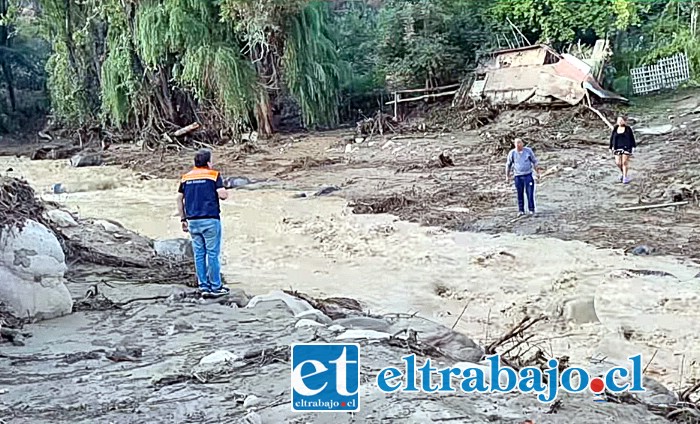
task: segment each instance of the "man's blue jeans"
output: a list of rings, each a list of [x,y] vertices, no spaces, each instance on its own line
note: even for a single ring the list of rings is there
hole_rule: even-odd
[[[535,183],[532,174],[525,175],[515,176],[515,188],[516,186],[518,204],[519,212],[523,213],[525,212],[524,205],[524,195],[527,195],[528,204],[528,208],[530,212],[535,212],[535,204],[534,197]]]
[[[220,270],[220,256],[222,232],[220,219],[197,219],[187,221],[192,240],[196,271],[199,287],[203,291],[215,291],[220,289],[222,285]]]

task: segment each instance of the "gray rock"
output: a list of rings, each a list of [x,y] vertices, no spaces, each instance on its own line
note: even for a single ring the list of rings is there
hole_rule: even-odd
[[[349,318],[339,319],[332,322],[336,325],[339,325],[348,329],[357,329],[372,330],[380,332],[387,332],[390,330],[391,324],[383,319],[367,317],[353,317]]]
[[[336,337],[336,340],[340,341],[361,340],[376,340],[389,339],[391,336],[391,334],[372,330],[352,329],[344,332]]]
[[[76,227],[78,226],[78,224],[72,215],[68,212],[64,210],[58,209],[52,209],[46,213],[49,220],[61,228]]]
[[[242,289],[234,288],[230,288],[230,293],[226,297],[226,301],[230,304],[234,304],[240,308],[245,308],[249,304],[250,298]]]
[[[464,335],[439,324],[423,318],[417,317],[410,318],[398,318],[391,326],[388,332],[392,334],[396,334],[404,330],[412,330],[417,332],[418,340],[440,349],[457,361],[477,363],[481,360],[484,354],[484,350],[472,340]]]
[[[194,259],[193,250],[191,240],[183,238],[178,238],[176,239],[158,240],[154,242],[154,249],[157,256],[165,257],[178,260]]]
[[[645,245],[641,245],[636,247],[632,250],[632,254],[637,256],[648,255],[652,254],[654,250],[653,248]]]
[[[102,158],[100,154],[78,154],[73,156],[70,160],[71,166],[76,167],[101,166],[103,162]]]
[[[268,294],[256,296],[250,300],[246,308],[254,308],[261,303],[279,301],[283,302],[292,313],[296,316],[313,309],[313,307],[307,302],[290,295],[282,291],[274,291]]]
[[[245,399],[243,403],[244,408],[248,409],[256,406],[260,404],[261,402],[260,398],[254,395],[250,395],[245,398]]]
[[[595,310],[595,296],[583,296],[581,297],[567,300],[564,304],[564,317],[567,321],[579,324],[597,323],[599,320]]]
[[[109,220],[95,220],[94,224],[101,227],[106,231],[110,233],[114,233],[118,234],[124,232],[128,232],[121,224],[113,222]]]
[[[668,124],[666,125],[662,125],[644,128],[639,128],[635,129],[635,132],[641,135],[663,135],[671,133],[674,129],[674,125]]]
[[[73,302],[71,295],[64,283],[64,274],[66,270],[65,257],[58,239],[48,228],[34,221],[27,221],[22,231],[15,229],[4,232],[0,241],[0,300],[15,316],[32,318],[38,320],[58,317],[72,312]]]
[[[245,177],[227,177],[223,179],[224,187],[228,189],[236,188],[245,186],[254,183],[249,178]]]
[[[314,196],[319,197],[328,195],[340,190],[340,188],[335,186],[328,186],[330,187],[325,187],[315,193]]]
[[[179,332],[186,332],[193,331],[194,327],[191,323],[186,320],[182,318],[175,320],[174,324],[173,322],[173,327],[174,331]]]
[[[295,328],[307,328],[312,327],[310,328],[319,327],[325,327],[325,325],[313,320],[309,319],[301,319],[295,323]]]
[[[243,358],[229,351],[224,350],[220,350],[208,355],[204,357],[200,360],[199,365],[210,365],[228,362],[236,362]]]
[[[321,324],[328,325],[334,322],[327,316],[320,311],[316,309],[313,309],[296,314],[295,317],[299,319],[306,319],[313,320]]]

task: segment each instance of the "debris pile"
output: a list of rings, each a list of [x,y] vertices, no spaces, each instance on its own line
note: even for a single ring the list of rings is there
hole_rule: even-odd
[[[354,214],[393,214],[404,220],[425,225],[439,225],[453,229],[460,230],[481,212],[504,204],[507,200],[501,194],[491,191],[478,191],[463,187],[451,186],[451,187],[434,190],[419,190],[415,188],[404,192],[389,195],[368,197],[354,200],[349,204]]]
[[[24,323],[23,320],[13,315],[4,304],[0,301],[0,329],[5,328],[16,329],[21,328]]]
[[[309,156],[305,156],[305,157],[294,159],[291,164],[290,164],[276,174],[277,176],[281,176],[299,171],[303,171],[311,169],[316,168],[338,164],[342,161],[337,158],[330,158],[316,159]]]
[[[481,132],[480,136],[486,144],[485,151],[493,156],[503,157],[512,149],[514,140],[519,137],[530,147],[546,150],[565,148],[572,145],[603,144],[607,142],[607,128],[600,124],[599,118],[583,105],[575,108],[552,111],[545,118],[531,117],[521,118],[510,125],[504,125],[499,129]],[[599,132],[600,136],[598,141],[593,140],[587,136],[592,132]],[[585,133],[587,137],[576,137],[580,133]]]
[[[501,111],[487,102],[479,102],[473,103],[467,108],[457,108],[433,109],[429,114],[426,120],[426,125],[427,130],[442,133],[457,130],[474,130],[485,126],[495,121]]]
[[[670,203],[687,202],[696,205],[700,204],[700,178],[690,173],[675,169],[669,172],[662,172],[648,177],[647,181],[640,188],[640,203],[659,202],[666,202]]]
[[[437,158],[433,157],[424,164],[412,164],[401,167],[396,170],[396,173],[404,173],[414,171],[424,171],[432,169],[439,169],[443,168],[454,167],[455,163],[452,157],[450,152],[445,151],[445,152],[439,154]]]
[[[10,230],[14,228],[22,229],[26,221],[30,219],[35,220],[47,226],[48,223],[44,216],[47,204],[37,199],[33,190],[27,181],[15,178],[7,177],[0,177],[0,236],[4,230]]]
[[[378,111],[373,117],[366,118],[357,122],[356,124],[355,135],[358,137],[370,137],[370,138],[376,134],[383,136],[385,132],[390,132],[396,133],[397,129],[394,123],[393,117],[382,112]]]

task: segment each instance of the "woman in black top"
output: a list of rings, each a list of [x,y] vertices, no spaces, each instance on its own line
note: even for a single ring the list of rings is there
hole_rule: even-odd
[[[610,140],[610,151],[614,154],[616,164],[622,173],[620,181],[625,184],[629,183],[628,173],[629,169],[629,161],[634,149],[636,148],[636,142],[633,131],[627,124],[625,118],[619,117],[616,124],[613,129]]]

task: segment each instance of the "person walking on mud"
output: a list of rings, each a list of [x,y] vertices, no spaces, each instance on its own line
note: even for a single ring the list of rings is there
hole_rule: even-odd
[[[633,130],[628,126],[625,118],[621,116],[617,118],[617,123],[614,127],[611,134],[609,147],[615,158],[615,162],[621,173],[619,181],[627,185],[630,181],[628,176],[630,159],[636,146],[636,142]]]
[[[514,141],[514,148],[509,153],[507,157],[506,168],[506,179],[507,183],[514,181],[517,194],[517,199],[520,216],[525,215],[525,205],[524,196],[527,195],[528,205],[528,210],[530,215],[535,215],[535,202],[534,198],[535,186],[535,180],[533,177],[533,171],[536,172],[538,177],[540,172],[539,162],[531,148],[525,147],[522,139],[516,138]]]
[[[202,149],[196,153],[194,160],[194,168],[182,176],[178,191],[177,200],[178,209],[182,224],[182,231],[190,233],[192,241],[199,289],[203,297],[216,297],[228,294],[230,290],[222,285],[220,269],[220,255],[222,235],[219,200],[225,200],[228,196],[220,173],[212,168],[212,154],[210,150]]]

